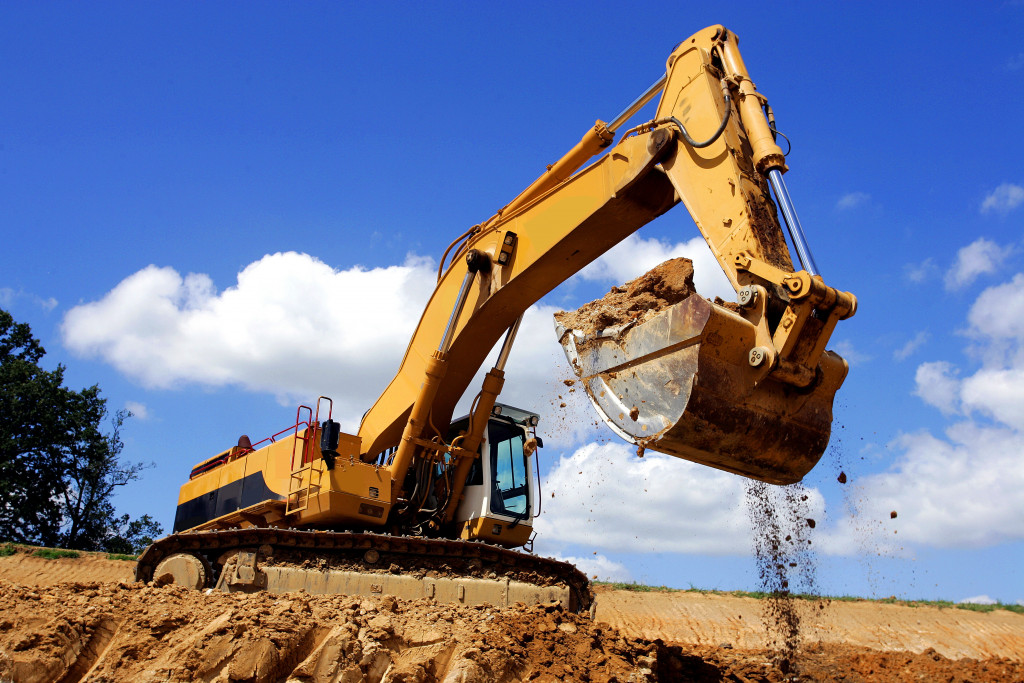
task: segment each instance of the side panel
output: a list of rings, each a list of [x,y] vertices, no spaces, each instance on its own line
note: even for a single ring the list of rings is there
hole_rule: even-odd
[[[262,472],[258,471],[230,482],[205,494],[179,504],[177,508],[173,529],[175,533],[189,529],[242,508],[248,507],[267,500],[283,500],[284,496],[277,493],[268,488]]]
[[[174,526],[174,532],[186,530],[208,521],[267,500],[284,500],[287,494],[294,441],[294,437],[289,437],[261,449],[248,453],[189,480],[181,488]]]

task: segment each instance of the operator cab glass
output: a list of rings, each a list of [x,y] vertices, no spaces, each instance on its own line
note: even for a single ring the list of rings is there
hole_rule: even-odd
[[[516,425],[491,420],[489,427],[490,467],[492,475],[490,503],[491,513],[521,517],[527,513],[529,498],[529,480],[527,476],[527,461],[523,446],[525,441],[522,428]]]
[[[484,517],[516,524],[529,524],[533,516],[533,463],[524,449],[539,418],[536,414],[499,403],[489,418],[478,458],[473,463],[467,477],[463,501],[457,513],[457,520],[462,521]],[[464,432],[469,428],[468,416],[453,422],[449,440]]]

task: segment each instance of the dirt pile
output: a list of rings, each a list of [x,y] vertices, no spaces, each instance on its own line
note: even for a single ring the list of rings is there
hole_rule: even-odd
[[[844,645],[818,643],[800,650],[800,677],[784,673],[778,655],[770,649],[745,649],[726,643],[711,645],[673,644],[628,636],[611,626],[563,611],[558,604],[503,609],[444,605],[382,597],[373,599],[338,596],[203,593],[178,587],[120,583],[74,583],[29,587],[0,581],[0,680],[24,683],[98,681],[287,681],[297,683],[355,682],[426,683],[432,681],[472,683],[527,681],[745,681],[749,682],[911,680],[986,681],[1023,680],[1024,663],[1003,658],[951,660],[930,649],[918,654],[883,652]]]
[[[762,600],[684,593],[659,594],[601,590],[596,623],[552,605],[508,608],[461,607],[383,597],[374,599],[340,596],[201,593],[177,587],[118,582],[21,585],[3,580],[5,566],[0,562],[0,680],[21,683],[99,681],[283,681],[314,683],[330,681],[448,682],[545,681],[908,681],[912,680],[987,681],[1024,680],[1024,617],[1013,613],[976,614],[863,603],[835,603],[805,626],[803,643],[795,654],[800,674],[784,673],[785,663],[757,626]],[[918,650],[916,643],[930,641],[943,651],[881,652],[889,646]],[[986,650],[966,647],[980,639],[989,645]],[[128,563],[106,561],[117,569]],[[101,559],[84,558],[98,566]]]
[[[499,609],[487,607],[469,608],[384,597],[375,599],[334,596],[202,593],[175,586],[114,583],[75,583],[27,588],[0,580],[0,679],[24,683],[64,681],[301,681],[305,683],[344,681],[519,681],[523,680],[656,681],[656,645],[622,638],[615,631],[553,605]]]
[[[36,548],[18,546],[12,554],[0,556],[0,577],[9,581],[29,585],[47,585],[72,581],[130,581],[134,579],[135,561],[109,559],[106,553],[80,553],[79,557],[70,557],[50,559],[35,555]]]
[[[664,308],[680,302],[695,292],[693,280],[693,266],[691,260],[681,257],[666,261],[621,287],[615,286],[604,297],[586,304],[571,312],[562,311],[555,314],[555,319],[567,329],[576,329],[588,334],[604,328],[622,324],[634,319],[643,322]]]

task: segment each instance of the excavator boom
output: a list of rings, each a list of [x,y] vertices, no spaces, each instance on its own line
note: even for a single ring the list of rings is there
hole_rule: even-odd
[[[396,376],[364,418],[359,431],[365,461],[422,435],[425,414],[415,417],[414,405],[428,411],[435,425],[444,425],[489,351],[530,305],[641,227],[682,201],[745,305],[732,311],[695,297],[659,324],[662,330],[632,331],[626,338],[562,329],[558,332],[574,370],[581,376],[598,410],[619,434],[642,446],[774,483],[798,481],[817,461],[828,440],[832,398],[847,373],[845,361],[824,348],[837,321],[854,313],[856,298],[826,285],[809,262],[795,272],[769,189],[787,168],[765,112],[771,110],[751,81],[738,49],[736,36],[716,25],[685,40],[668,58],[666,74],[636,102],[661,94],[654,120],[622,133],[612,146],[615,130],[599,121],[575,147],[501,211],[472,230],[442,275],[414,334]],[[798,223],[789,226],[799,251],[809,254]],[[633,408],[643,406],[644,421],[618,419]],[[436,350],[445,346],[444,375],[438,376]],[[477,270],[461,255],[470,255],[488,267]],[[688,361],[666,351],[685,348]],[[611,123],[620,126],[636,103]],[[603,150],[603,154],[583,170],[577,168]],[[796,215],[783,191],[787,214]],[[409,432],[410,414],[418,424]],[[429,396],[419,389],[430,384]]]

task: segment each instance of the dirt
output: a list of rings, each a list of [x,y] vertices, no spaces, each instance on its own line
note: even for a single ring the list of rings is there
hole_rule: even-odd
[[[33,549],[18,549],[22,551],[6,556],[0,557],[0,578],[17,583],[39,586],[71,581],[130,581],[134,579],[135,561],[109,560],[106,554],[96,553],[83,553],[77,558],[46,559],[33,555]]]
[[[800,483],[783,487],[773,487],[758,481],[746,481],[746,492],[748,516],[754,531],[754,550],[761,591],[769,595],[763,602],[762,620],[770,638],[770,645],[779,652],[779,666],[786,673],[798,673],[800,669],[798,653],[803,642],[801,626],[802,614],[807,608],[821,610],[826,606],[823,602],[809,603],[792,597],[797,584],[805,594],[816,594],[815,559],[806,530],[814,528],[814,521],[807,517],[808,494]]]
[[[643,322],[665,308],[683,300],[695,292],[693,280],[693,266],[691,260],[681,257],[669,260],[657,266],[639,277],[629,281],[622,287],[614,286],[604,297],[586,304],[571,312],[562,311],[555,314],[555,319],[566,328],[580,330],[586,335],[608,327],[624,324],[632,320]]]
[[[1008,612],[983,613],[858,602],[834,602],[801,620],[803,638],[789,669],[761,622],[763,600],[687,592],[639,593],[599,587],[596,620],[566,612],[558,605],[473,608],[381,597],[203,593],[182,588],[111,580],[52,583],[53,567],[105,576],[121,573],[132,564],[90,556],[65,561],[17,556],[0,559],[0,680],[22,683],[95,681],[288,681],[310,683],[342,681],[742,681],[967,681],[1024,680],[1024,616]]]

